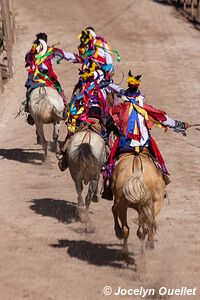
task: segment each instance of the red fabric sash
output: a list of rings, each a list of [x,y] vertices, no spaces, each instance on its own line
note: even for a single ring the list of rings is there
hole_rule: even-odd
[[[169,174],[167,169],[163,158],[156,143],[152,137],[150,135],[150,142],[152,150],[162,169],[163,173],[167,175],[168,174]]]

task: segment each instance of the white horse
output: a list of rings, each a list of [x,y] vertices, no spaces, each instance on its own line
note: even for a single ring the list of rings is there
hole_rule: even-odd
[[[43,124],[48,124],[53,123],[53,133],[54,147],[54,151],[58,151],[58,140],[60,124],[63,117],[64,107],[63,99],[56,90],[50,87],[38,87],[33,90],[30,95],[29,108],[30,113],[34,120],[36,127],[37,141],[41,144],[43,148],[45,153],[45,158],[47,155],[47,142],[44,135]]]
[[[88,190],[87,194],[85,198],[85,205],[88,209],[91,201],[95,202],[99,201],[98,189],[98,185],[100,176],[100,172],[106,160],[106,146],[104,141],[99,134],[89,129],[85,129],[85,130],[77,132],[71,139],[68,146],[66,153],[70,173],[75,184],[76,189],[78,196],[78,205],[84,205],[82,194],[83,188],[83,183],[88,185]]]

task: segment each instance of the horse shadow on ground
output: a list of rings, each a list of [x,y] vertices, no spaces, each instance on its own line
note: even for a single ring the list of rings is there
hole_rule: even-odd
[[[64,239],[66,240],[58,240],[58,244],[51,244],[50,246],[54,248],[67,248],[67,252],[71,257],[80,259],[81,260],[85,261],[91,264],[99,266],[110,266],[116,268],[124,268],[124,259],[122,255],[121,246],[122,245],[116,244],[108,244],[92,243],[91,241],[79,240],[70,240]],[[136,271],[135,259],[134,261],[133,257],[129,262],[130,263],[128,264],[133,266],[134,271]],[[113,247],[115,246],[119,246],[119,249],[114,249]],[[133,252],[128,254],[133,255]]]
[[[44,159],[44,154],[36,152],[35,151],[34,149],[28,149],[15,148],[11,149],[0,149],[0,155],[2,158],[0,159],[6,159],[16,161],[23,163],[28,163],[36,165],[40,165],[43,163]]]
[[[63,223],[68,224],[80,221],[79,209],[75,203],[66,201],[64,200],[57,200],[49,198],[43,198],[39,199],[33,199],[31,202],[33,203],[30,207],[34,212],[43,216],[46,216],[54,218]]]
[[[93,243],[89,241],[81,240],[58,240],[58,244],[51,244],[50,246],[54,248],[68,248],[67,251],[70,256],[87,262],[98,266],[109,266],[117,268],[124,268],[127,264],[125,264],[121,249],[122,246],[119,244],[101,244]],[[43,216],[52,217],[65,224],[69,224],[77,222],[81,222],[80,211],[78,207],[75,203],[67,201],[61,200],[57,200],[49,198],[42,198],[40,199],[34,199],[30,202],[34,203],[30,207],[34,212]],[[133,270],[136,271],[135,263],[134,259],[130,257],[128,264],[133,266]],[[120,249],[114,249],[113,246],[118,246]],[[130,253],[131,256],[133,253]]]
[[[151,0],[154,2],[164,5],[172,5],[176,7],[182,6],[178,3],[178,1],[175,2],[177,3],[173,3],[173,1],[167,0]]]

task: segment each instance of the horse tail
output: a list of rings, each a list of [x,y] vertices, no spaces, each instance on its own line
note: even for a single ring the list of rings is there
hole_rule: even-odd
[[[97,179],[99,175],[101,168],[99,163],[97,159],[93,154],[91,145],[88,143],[83,143],[78,146],[78,147],[73,153],[73,163],[75,168],[77,168],[77,171],[80,175],[81,181],[82,179],[86,185],[90,180]]]
[[[50,104],[48,100],[47,102],[47,98],[46,94],[44,94],[39,97],[41,97],[39,102],[35,105],[34,111],[35,117],[42,120],[44,124],[45,123],[50,123],[52,121],[53,113],[53,108],[51,104]]]
[[[131,206],[133,205],[137,207],[137,209],[139,217],[139,222],[141,226],[146,225],[147,227],[150,232],[154,232],[156,230],[156,226],[154,208],[153,202],[150,191],[144,181],[142,160],[140,156],[138,156],[134,158],[133,165],[133,173],[129,179],[125,184],[123,187],[123,193],[125,197],[129,202],[130,207]]]

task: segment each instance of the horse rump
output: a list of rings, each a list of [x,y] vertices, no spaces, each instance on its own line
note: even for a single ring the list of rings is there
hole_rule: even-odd
[[[52,106],[46,99],[45,94],[44,96],[40,101],[39,103],[35,103],[34,107],[31,107],[31,110],[33,111],[35,119],[40,119],[46,124],[51,123],[53,118],[53,111]]]
[[[81,181],[82,179],[86,185],[90,180],[94,180],[98,178],[101,168],[99,163],[97,159],[94,154],[93,154],[91,145],[88,143],[83,143],[78,146],[78,147],[73,153],[72,157],[73,163],[73,168],[76,168],[76,172],[79,173],[80,179]]]
[[[33,101],[33,104],[31,101],[31,105],[30,109],[35,119],[42,120],[42,121],[44,124],[55,123],[59,123],[63,118],[63,114],[64,106],[63,102],[62,105],[58,102],[57,104],[57,98],[55,99],[49,96],[49,90],[48,93],[40,94],[38,98],[35,99],[41,99],[38,101]]]

